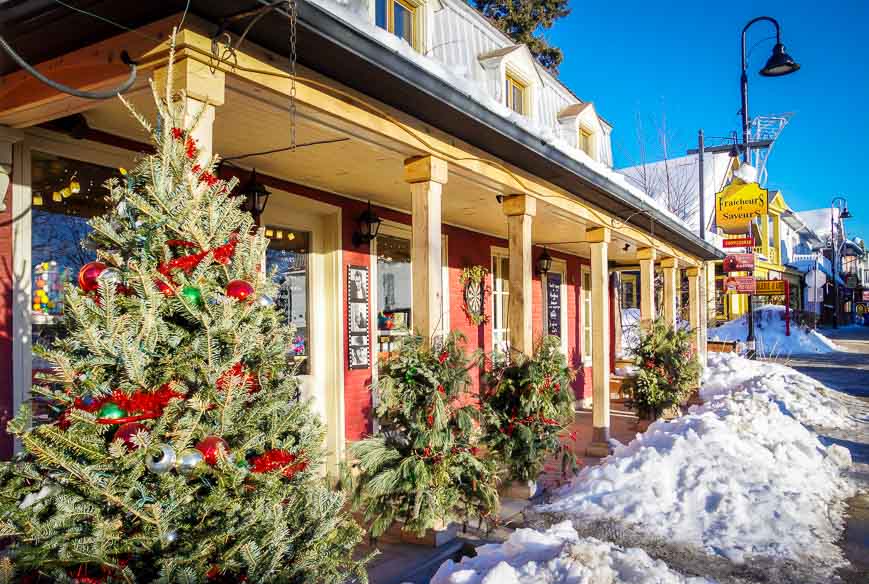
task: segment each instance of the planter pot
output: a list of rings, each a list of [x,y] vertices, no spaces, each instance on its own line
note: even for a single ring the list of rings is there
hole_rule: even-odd
[[[535,496],[539,491],[537,481],[512,481],[503,483],[499,488],[499,493],[502,498],[526,500]]]
[[[446,523],[440,522],[432,528],[426,530],[421,537],[410,531],[403,531],[403,523],[395,523],[383,534],[378,539],[385,543],[401,543],[435,548],[446,544],[458,537],[459,525],[453,522]]]

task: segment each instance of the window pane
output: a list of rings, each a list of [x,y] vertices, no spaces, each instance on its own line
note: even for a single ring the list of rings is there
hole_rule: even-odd
[[[523,89],[514,83],[513,88],[512,107],[514,111],[520,114],[524,113],[523,93]]]
[[[404,334],[412,325],[411,316],[412,290],[412,277],[410,253],[411,243],[409,239],[380,234],[376,240],[377,252],[377,315],[379,356],[384,358],[397,349],[396,335]]]
[[[32,233],[31,237],[32,285],[31,307],[32,311],[32,343],[49,346],[61,333],[57,322],[64,311],[63,292],[65,283],[75,283],[80,268],[86,263],[96,259],[95,251],[81,247],[81,242],[90,231],[87,220],[106,211],[105,196],[109,193],[103,185],[108,178],[119,175],[117,170],[34,151],[32,155]],[[34,424],[43,423],[53,418],[50,412],[36,397],[33,402]],[[47,371],[50,364],[34,356],[33,361],[33,374]]]
[[[398,2],[394,2],[393,7],[394,30],[394,34],[406,40],[408,43],[413,44],[412,24],[412,12]]]
[[[290,350],[289,358],[299,364],[301,373],[309,373],[309,314],[308,291],[309,276],[308,269],[308,259],[310,251],[310,233],[297,231],[283,227],[270,225],[266,227],[266,233],[271,240],[266,253],[266,267],[270,274],[274,270],[273,279],[279,287],[275,300],[275,307],[283,315],[284,322],[295,329]]]
[[[376,17],[375,21],[377,26],[386,29],[388,28],[387,23],[387,11],[386,4],[387,0],[376,0]]]

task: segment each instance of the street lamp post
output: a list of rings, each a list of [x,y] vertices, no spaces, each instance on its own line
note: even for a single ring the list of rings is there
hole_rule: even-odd
[[[741,36],[741,107],[743,138],[743,159],[746,164],[750,164],[750,123],[747,92],[748,84],[746,46],[746,38],[748,29],[757,22],[766,21],[774,25],[776,33],[776,42],[771,55],[764,66],[759,72],[762,76],[771,77],[783,76],[797,71],[800,67],[787,53],[784,46],[781,42],[781,32],[779,23],[773,17],[761,16],[751,20],[744,26]],[[754,352],[752,346],[755,340],[754,331],[753,306],[753,296],[748,294],[748,326],[747,343],[749,347],[749,356],[753,357]]]
[[[838,264],[838,245],[836,240],[835,217],[835,210],[839,211],[840,220],[848,219],[852,217],[847,207],[847,201],[844,197],[839,196],[832,198],[831,205],[831,234],[830,238],[831,248],[831,266],[833,290],[833,329],[838,328],[839,308],[839,290],[837,282]],[[844,231],[842,239],[844,245]]]

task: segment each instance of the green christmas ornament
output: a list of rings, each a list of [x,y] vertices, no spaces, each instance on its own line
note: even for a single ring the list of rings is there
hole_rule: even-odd
[[[202,301],[202,294],[200,289],[193,286],[184,286],[181,291],[181,295],[191,304],[197,305],[201,305]]]
[[[105,419],[118,419],[126,416],[126,412],[116,404],[111,402],[107,402],[101,406],[98,412],[98,418]]]

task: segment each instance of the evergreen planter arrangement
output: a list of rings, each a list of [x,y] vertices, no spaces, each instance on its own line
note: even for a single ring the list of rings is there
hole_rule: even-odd
[[[477,446],[479,431],[478,413],[467,390],[469,361],[464,349],[464,337],[454,332],[431,348],[420,336],[407,336],[395,357],[382,364],[375,390],[380,398],[376,412],[381,428],[377,434],[355,443],[351,448],[356,467],[351,486],[355,508],[369,525],[369,534],[376,539],[396,524],[404,531],[415,535],[426,544],[432,530],[448,528],[450,521],[466,521],[472,517],[485,519],[494,516],[498,508],[495,466],[493,460],[480,458]]]
[[[512,363],[494,361],[491,371],[487,375],[480,396],[485,446],[498,463],[505,494],[532,496],[536,490],[535,484],[549,456],[561,453],[562,472],[575,469],[575,455],[561,440],[566,429],[574,421],[574,399],[571,383],[576,374],[568,366],[562,353],[560,340],[555,337],[544,337],[531,358],[519,354]]]
[[[700,365],[691,343],[691,332],[668,324],[662,319],[656,319],[648,329],[641,331],[635,361],[639,371],[633,383],[632,405],[636,408],[641,419],[646,420],[654,420],[662,416],[671,419],[680,415],[679,406],[686,401],[699,384],[700,376]]]

